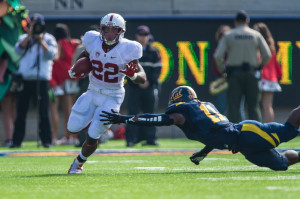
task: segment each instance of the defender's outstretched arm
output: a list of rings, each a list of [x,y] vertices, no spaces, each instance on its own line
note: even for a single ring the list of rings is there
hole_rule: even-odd
[[[111,113],[104,111],[101,112],[104,113],[99,115],[105,119],[100,119],[100,121],[104,121],[106,125],[108,124],[112,124],[123,123],[136,125],[143,126],[161,126],[178,125],[182,125],[185,121],[185,119],[183,115],[178,113],[167,114],[163,113],[159,114],[150,114],[130,115],[121,115],[113,110],[110,110],[113,112]]]

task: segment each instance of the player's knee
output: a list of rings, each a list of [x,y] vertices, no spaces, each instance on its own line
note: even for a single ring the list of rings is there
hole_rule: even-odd
[[[67,127],[67,129],[69,133],[74,134],[78,133],[78,128],[74,125],[70,125],[68,122]]]
[[[69,133],[74,134],[82,132],[84,130],[89,127],[89,124],[86,124],[82,117],[79,116],[81,115],[73,114],[71,112],[71,114],[68,121],[67,125],[67,129]]]
[[[80,132],[81,132],[82,128],[82,126],[80,122],[79,121],[77,122],[71,121],[73,122],[68,122],[67,127],[68,132],[72,134],[76,134]]]
[[[93,139],[98,140],[103,133],[111,126],[109,125],[103,125],[102,123],[98,122],[92,122],[89,129],[88,133],[89,137]]]

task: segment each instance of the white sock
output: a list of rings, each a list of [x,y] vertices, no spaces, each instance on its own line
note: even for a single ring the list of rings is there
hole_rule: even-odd
[[[80,158],[84,160],[85,161],[86,161],[88,157],[83,156],[82,152],[81,151],[79,155],[80,157]]]
[[[79,155],[77,156],[80,156],[75,159],[77,160],[75,160],[77,164],[80,164],[84,163],[87,159],[87,157],[83,156],[81,151]],[[82,160],[84,161],[82,162],[81,162],[77,159],[80,158]]]

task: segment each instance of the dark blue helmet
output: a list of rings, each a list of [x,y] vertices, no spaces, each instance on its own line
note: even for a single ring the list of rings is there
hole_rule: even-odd
[[[180,86],[176,88],[172,91],[172,92],[170,96],[169,103],[169,105],[174,103],[183,102],[188,102],[198,98],[195,92],[191,87],[187,86]]]

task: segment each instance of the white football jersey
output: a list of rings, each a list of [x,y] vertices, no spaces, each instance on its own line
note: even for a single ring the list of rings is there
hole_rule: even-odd
[[[106,88],[111,89],[119,89],[123,87],[124,76],[126,75],[118,71],[126,69],[126,64],[134,60],[139,60],[142,56],[142,47],[140,43],[123,38],[119,42],[115,47],[108,52],[105,52],[102,47],[103,40],[101,40],[100,33],[96,31],[89,31],[84,34],[83,40],[83,44],[86,50],[89,54],[90,61],[92,62],[93,68],[92,72],[90,74],[90,83],[104,89]]]

